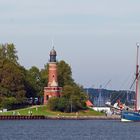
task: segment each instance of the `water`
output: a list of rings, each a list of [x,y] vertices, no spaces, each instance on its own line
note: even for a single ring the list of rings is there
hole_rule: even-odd
[[[44,120],[16,120],[12,121],[8,120],[9,121],[0,121],[0,140],[140,140],[140,123],[123,123],[119,121],[114,121],[94,120]]]

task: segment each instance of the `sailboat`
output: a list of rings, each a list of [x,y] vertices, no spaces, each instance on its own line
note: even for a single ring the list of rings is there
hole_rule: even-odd
[[[139,56],[139,45],[137,42],[137,51],[136,66],[136,75],[135,82],[136,86],[135,95],[135,102],[134,109],[130,111],[129,109],[127,110],[123,110],[121,113],[121,121],[140,121],[140,79],[139,64],[138,65],[139,60],[138,62]]]

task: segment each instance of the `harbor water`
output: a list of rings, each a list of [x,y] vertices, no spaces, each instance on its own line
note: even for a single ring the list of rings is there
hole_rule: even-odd
[[[140,138],[140,123],[138,122],[132,123],[123,123],[119,121],[113,120],[3,120],[1,121],[0,122],[0,140],[139,140]]]

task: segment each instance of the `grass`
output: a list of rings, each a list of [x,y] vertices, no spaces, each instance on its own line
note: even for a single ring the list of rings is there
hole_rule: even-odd
[[[48,110],[46,106],[42,105],[40,106],[34,106],[22,109],[14,110],[2,113],[0,113],[0,115],[13,115],[13,114],[17,115],[21,114],[19,115],[30,115],[30,112],[32,112],[32,115],[37,115],[52,116],[57,116],[59,113],[59,116],[77,116],[75,115],[82,116],[102,116],[105,114],[103,113],[102,113],[95,111],[91,109],[79,111],[78,113],[67,113],[52,111]]]

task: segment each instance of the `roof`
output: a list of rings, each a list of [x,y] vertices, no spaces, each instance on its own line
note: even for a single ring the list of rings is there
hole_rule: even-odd
[[[56,50],[55,52],[54,48],[50,51],[50,55],[56,55]]]
[[[86,103],[87,107],[93,107],[93,105],[90,100],[87,100]]]

